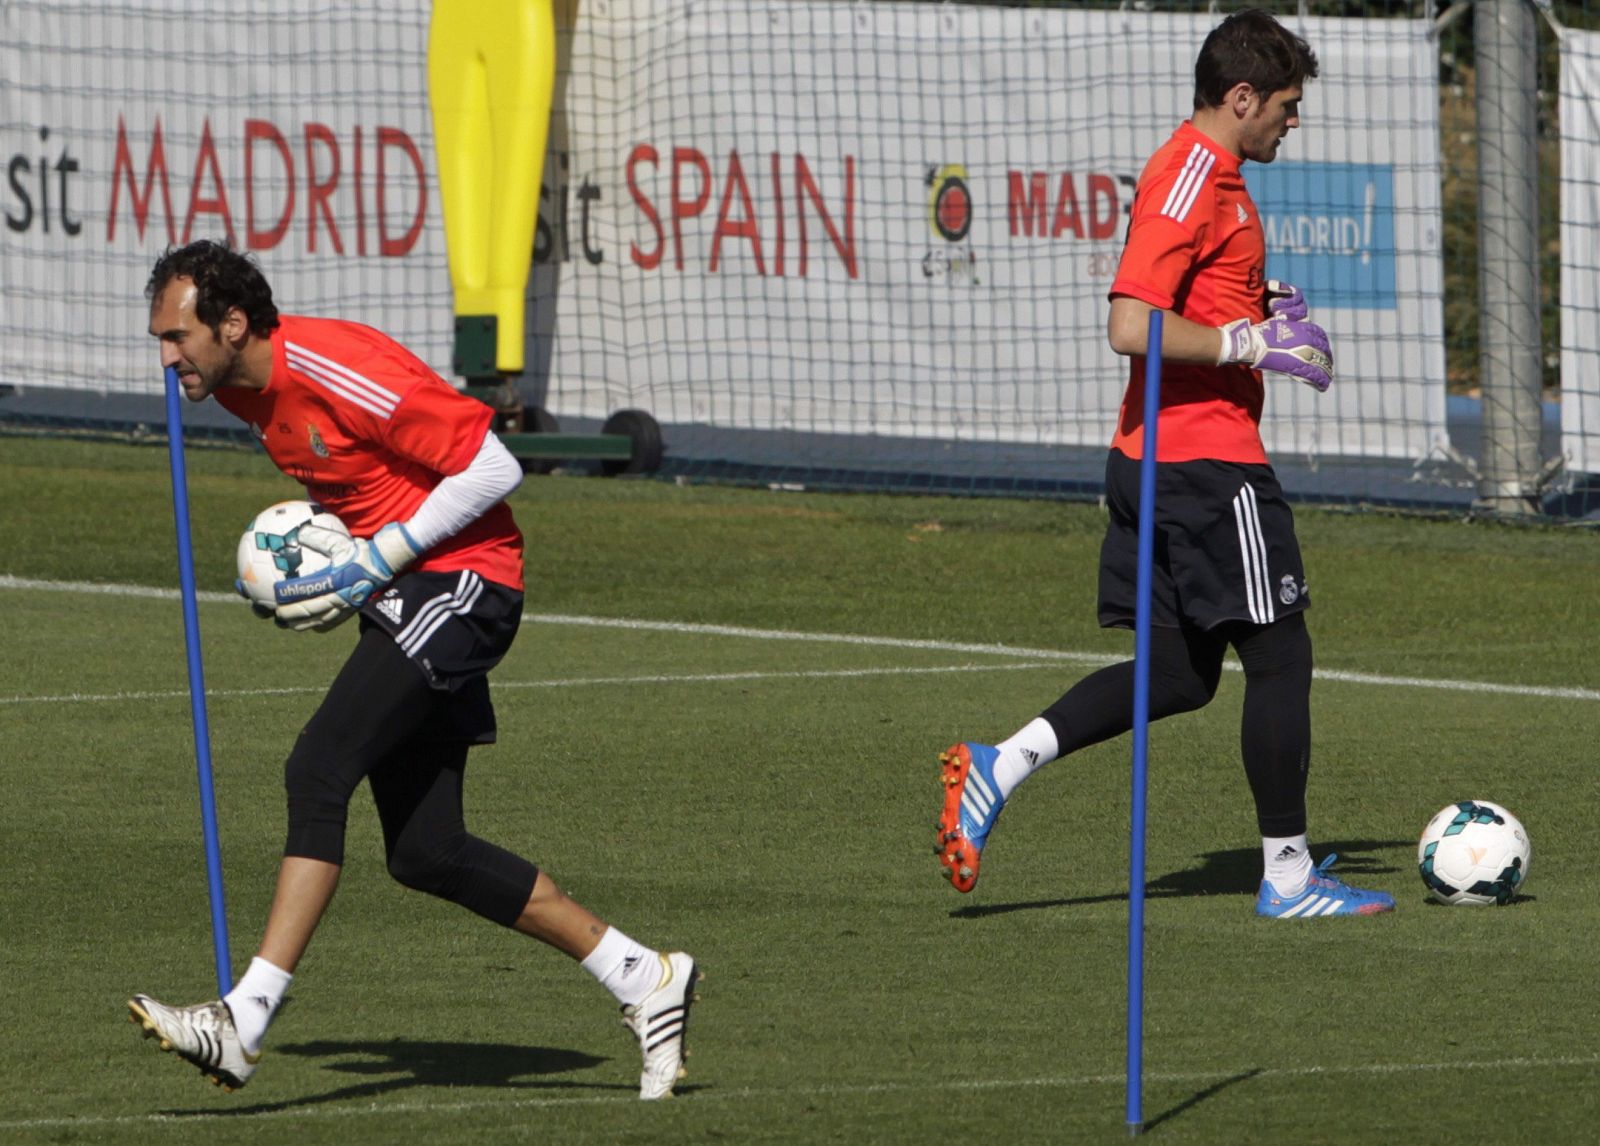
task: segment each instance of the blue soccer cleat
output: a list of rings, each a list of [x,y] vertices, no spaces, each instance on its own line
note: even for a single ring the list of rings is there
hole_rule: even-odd
[[[1315,869],[1305,890],[1295,897],[1281,896],[1269,881],[1262,880],[1255,909],[1257,914],[1274,918],[1301,918],[1342,915],[1368,915],[1391,911],[1395,905],[1393,897],[1386,893],[1359,889],[1346,884],[1330,873],[1337,856],[1330,853]]]
[[[981,853],[1005,803],[992,773],[1000,753],[996,747],[973,743],[958,743],[940,755],[941,780],[945,788],[945,798],[938,824],[939,836],[935,851],[952,885],[960,892],[971,892],[978,878]]]

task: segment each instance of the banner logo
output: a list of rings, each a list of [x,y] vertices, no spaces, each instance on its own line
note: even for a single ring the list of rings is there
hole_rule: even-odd
[[[1301,162],[1279,162],[1267,166],[1250,164],[1245,178],[1264,230],[1270,276],[1302,286],[1313,308],[1397,309],[1394,168],[1390,165]]]
[[[969,236],[973,220],[973,206],[966,169],[958,163],[929,169],[924,181],[927,188],[927,215],[931,234],[947,245],[931,247],[922,259],[923,275],[929,279],[941,278],[950,283],[978,284],[975,250],[970,243],[963,243]]]
[[[937,234],[948,242],[960,242],[970,231],[972,219],[972,207],[964,166],[948,165],[929,172],[928,182],[930,189],[928,201],[930,226]]]

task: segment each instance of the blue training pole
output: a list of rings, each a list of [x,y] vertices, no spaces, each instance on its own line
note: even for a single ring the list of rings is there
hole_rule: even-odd
[[[181,397],[176,369],[169,367],[165,370],[167,429],[191,703],[217,978],[220,996],[228,995],[233,985],[212,774],[205,689],[202,664],[181,415]]]
[[[1137,569],[1130,851],[1130,889],[1126,1093],[1126,1116],[1131,1135],[1142,1133],[1142,1060],[1146,807],[1148,752],[1151,604],[1153,568],[1156,464],[1163,319],[1163,311],[1150,312],[1145,378],[1143,455],[1140,468],[1139,522]]]

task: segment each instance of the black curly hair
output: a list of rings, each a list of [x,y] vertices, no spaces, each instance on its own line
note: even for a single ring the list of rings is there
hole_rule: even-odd
[[[1247,83],[1265,99],[1275,93],[1302,84],[1306,79],[1318,77],[1318,59],[1306,41],[1283,26],[1270,13],[1261,9],[1246,9],[1229,16],[1209,33],[1195,62],[1194,109],[1220,107],[1228,91],[1241,82]]]
[[[170,248],[157,259],[145,289],[145,297],[152,302],[173,279],[181,277],[191,279],[196,287],[196,317],[216,333],[230,309],[237,307],[246,315],[250,331],[258,337],[266,337],[279,326],[278,311],[272,299],[271,287],[253,259],[224,243],[203,238],[178,248]]]

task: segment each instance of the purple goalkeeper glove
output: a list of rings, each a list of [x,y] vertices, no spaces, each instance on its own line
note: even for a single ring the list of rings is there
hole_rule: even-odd
[[[1222,346],[1218,364],[1242,363],[1262,370],[1292,375],[1321,392],[1328,389],[1333,379],[1333,361],[1327,335],[1321,327],[1311,322],[1275,317],[1254,324],[1246,317],[1221,326]]]
[[[1273,279],[1267,281],[1265,315],[1269,318],[1282,318],[1294,321],[1306,321],[1309,316],[1309,309],[1303,292],[1297,286]]]

